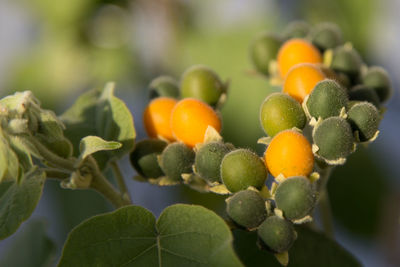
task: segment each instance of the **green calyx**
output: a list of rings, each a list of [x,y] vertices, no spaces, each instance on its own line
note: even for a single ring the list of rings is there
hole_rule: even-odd
[[[185,173],[192,173],[192,167],[195,158],[195,154],[193,150],[182,143],[172,143],[166,147],[161,155],[160,164],[161,168],[168,177],[173,180],[177,181],[181,181],[181,175]]]
[[[340,29],[336,24],[330,23],[322,23],[317,25],[311,30],[310,35],[311,42],[321,51],[325,51],[325,50],[337,47],[339,45],[343,44],[343,38],[342,33]]]
[[[338,47],[333,50],[333,55],[330,67],[337,72],[344,73],[349,77],[352,82],[358,77],[362,63],[362,60],[358,52],[349,44],[346,44]]]
[[[316,197],[316,193],[312,186],[310,182],[306,177],[299,176],[297,177],[291,177],[284,180],[283,182],[279,184],[275,193],[275,202],[278,209],[282,210],[284,217],[290,220],[297,220],[301,219],[310,214],[313,209],[315,205]]]
[[[249,150],[243,149],[237,149],[226,154],[223,159],[221,165],[221,177],[224,184],[230,192],[236,192],[247,189],[248,187],[252,186],[260,190],[264,184],[268,174],[264,163],[258,155],[253,152]]]
[[[381,103],[386,102],[391,96],[393,92],[393,90],[390,79],[388,73],[384,69],[380,67],[375,66],[368,69],[368,70],[362,78],[362,83],[367,86],[371,87],[377,94]]]
[[[138,173],[142,176],[146,178],[157,178],[164,175],[164,173],[159,165],[157,158],[162,152],[167,145],[167,142],[157,139],[147,139],[139,142],[135,144],[135,148],[130,155],[130,161],[132,165]]]
[[[262,127],[266,134],[272,137],[281,131],[295,127],[299,129],[303,129],[305,125],[306,121],[306,117],[304,112],[300,104],[294,99],[290,96],[286,94],[282,93],[273,93],[266,98],[261,106],[260,111],[260,122]]]
[[[380,100],[375,90],[365,85],[360,84],[355,86],[349,90],[349,99],[352,101],[366,101],[371,103],[377,108],[381,107],[380,106]]]
[[[277,54],[282,42],[278,37],[272,34],[266,33],[262,33],[253,41],[250,47],[250,57],[253,64],[257,71],[265,75],[269,75],[271,73],[270,64],[272,60],[276,59]]]
[[[225,144],[221,142],[212,142],[205,144],[197,151],[195,159],[195,167],[196,173],[204,179],[210,182],[219,182],[221,179],[220,170],[220,166],[223,158],[226,154],[232,150],[231,146]]]
[[[283,30],[282,37],[285,41],[286,40],[294,38],[302,38],[306,37],[309,33],[311,28],[309,24],[304,21],[294,21],[290,23],[289,23],[287,27]]]
[[[257,191],[251,190],[244,190],[236,193],[231,197],[227,201],[227,208],[226,210],[228,215],[233,221],[239,225],[248,229],[253,229],[260,225],[266,218],[267,214],[265,203],[263,199]]]
[[[362,142],[367,141],[375,137],[377,133],[380,121],[380,116],[379,112],[373,104],[366,102],[362,102],[354,105],[351,108],[348,112],[348,118],[347,118],[350,123],[352,127],[353,131],[357,131],[358,140]]]
[[[277,253],[281,253],[289,250],[293,244],[296,238],[296,233],[293,226],[291,222],[279,217],[274,215],[267,218],[259,227],[257,232],[259,237],[266,246],[271,250]]]
[[[163,75],[156,78],[152,80],[149,86],[150,94],[150,98],[152,99],[158,97],[166,97],[179,98],[179,86],[177,80],[172,77]]]

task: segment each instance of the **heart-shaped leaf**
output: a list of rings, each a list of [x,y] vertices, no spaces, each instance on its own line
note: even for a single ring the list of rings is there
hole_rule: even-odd
[[[21,223],[29,218],[36,206],[41,196],[45,178],[45,173],[37,169],[31,169],[31,171],[27,172],[19,180],[5,181],[0,184],[0,240],[5,238],[12,234],[17,230]]]
[[[108,214],[96,216],[82,223],[71,232],[64,247],[59,266],[183,266],[243,266],[235,255],[232,246],[232,235],[224,221],[212,211],[200,206],[177,204],[164,209],[156,223],[155,217],[147,210],[139,206],[127,206]]]

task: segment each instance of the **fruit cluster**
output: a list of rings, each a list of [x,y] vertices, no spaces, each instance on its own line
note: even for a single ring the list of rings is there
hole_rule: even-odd
[[[289,250],[297,236],[293,225],[312,221],[312,212],[319,200],[319,194],[326,184],[327,177],[320,175],[333,166],[345,163],[346,158],[355,151],[357,143],[370,143],[377,137],[379,123],[384,112],[383,103],[389,99],[392,89],[387,72],[379,67],[369,67],[364,63],[356,50],[348,43],[344,43],[340,29],[334,24],[324,23],[311,27],[303,22],[294,22],[287,27],[279,37],[272,34],[262,34],[255,39],[250,48],[251,58],[257,71],[268,78],[271,83],[281,85],[283,91],[271,93],[260,106],[260,123],[267,136],[259,139],[259,143],[268,145],[262,158],[249,149],[236,148],[231,144],[225,143],[220,135],[221,121],[218,112],[226,97],[227,87],[213,71],[203,66],[192,67],[183,74],[180,85],[170,77],[159,77],[150,84],[151,101],[145,110],[143,118],[147,134],[152,138],[138,142],[130,157],[132,164],[139,174],[138,179],[161,185],[169,185],[183,183],[199,191],[231,195],[227,200],[227,215],[235,226],[251,231],[257,231],[260,245],[274,253],[282,264],[287,264]],[[271,185],[267,188],[266,183],[269,173],[271,177]]]

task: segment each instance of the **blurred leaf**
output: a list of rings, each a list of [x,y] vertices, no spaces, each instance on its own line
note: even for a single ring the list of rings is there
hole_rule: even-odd
[[[293,246],[289,251],[289,266],[303,267],[316,266],[333,267],[340,266],[342,267],[347,266],[352,267],[361,266],[359,262],[348,252],[337,243],[324,235],[304,227],[296,227],[298,237]],[[266,266],[281,266],[277,261],[272,253],[258,248],[256,244],[257,240],[257,236],[256,232],[248,232],[241,230],[234,230],[234,243],[235,249],[239,257],[247,267]]]
[[[21,223],[28,219],[34,210],[41,196],[45,178],[44,172],[34,169],[29,172],[24,174],[19,183],[15,180],[0,183],[0,239],[3,239],[14,233],[17,230]]]
[[[378,234],[384,202],[389,192],[389,187],[386,175],[385,170],[379,166],[379,155],[372,156],[366,148],[359,146],[357,151],[350,156],[345,165],[337,167],[333,172],[328,184],[328,191],[334,217],[345,227],[352,232],[362,236],[370,238]]]
[[[15,240],[8,249],[4,257],[0,262],[0,266],[9,266],[40,267],[51,266],[52,260],[54,259],[56,247],[52,240],[46,235],[46,224],[42,221],[35,220],[37,221],[31,221],[22,232],[18,233]]]
[[[242,266],[235,255],[231,246],[232,238],[231,232],[223,220],[211,211],[199,206],[179,204],[166,208],[160,216],[157,222],[150,212],[139,206],[128,206],[108,214],[96,216],[86,221],[73,230],[70,234],[65,245],[59,266],[85,266],[92,265],[101,266],[118,265],[141,266]]]

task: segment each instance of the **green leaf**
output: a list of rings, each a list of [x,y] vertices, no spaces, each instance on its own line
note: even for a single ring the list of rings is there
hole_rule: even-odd
[[[74,148],[77,153],[81,139],[88,135],[98,136],[107,141],[116,141],[121,143],[122,147],[113,151],[105,151],[98,153],[94,156],[103,170],[109,161],[119,158],[128,153],[133,149],[136,133],[134,128],[133,117],[123,101],[113,95],[114,91],[114,83],[108,83],[105,87],[103,91],[96,90],[92,90],[80,96],[73,106],[60,117],[66,126],[65,135],[72,141]]]
[[[29,223],[23,231],[18,233],[15,240],[8,249],[3,258],[0,262],[0,266],[23,266],[38,267],[51,266],[51,264],[54,259],[56,249],[55,245],[51,239],[49,239],[46,233],[46,224],[42,221],[35,220]]]
[[[80,143],[80,155],[78,161],[79,162],[83,161],[86,157],[99,151],[112,150],[118,149],[122,146],[121,143],[112,141],[106,141],[101,138],[97,136],[88,136],[84,138],[83,138]]]
[[[59,266],[183,266],[242,266],[232,248],[232,235],[224,221],[212,211],[200,206],[177,204],[164,209],[157,222],[149,211],[139,206],[127,206],[108,214],[96,216],[82,223],[71,232],[64,247]]]
[[[335,267],[337,266],[346,267],[344,266],[355,267],[362,265],[347,251],[338,244],[321,233],[316,232],[304,227],[296,227],[298,237],[293,246],[289,251],[289,262],[288,266],[304,267],[313,266]],[[259,249],[256,244],[257,240],[257,236],[256,232],[248,232],[238,229],[234,231],[234,245],[236,252],[245,265],[249,267],[273,266],[280,267],[280,265],[271,252]]]
[[[17,230],[21,223],[29,218],[36,206],[41,196],[42,191],[45,179],[45,173],[37,169],[34,169],[23,175],[25,176],[18,180],[0,182],[0,240],[5,238],[12,234]]]

